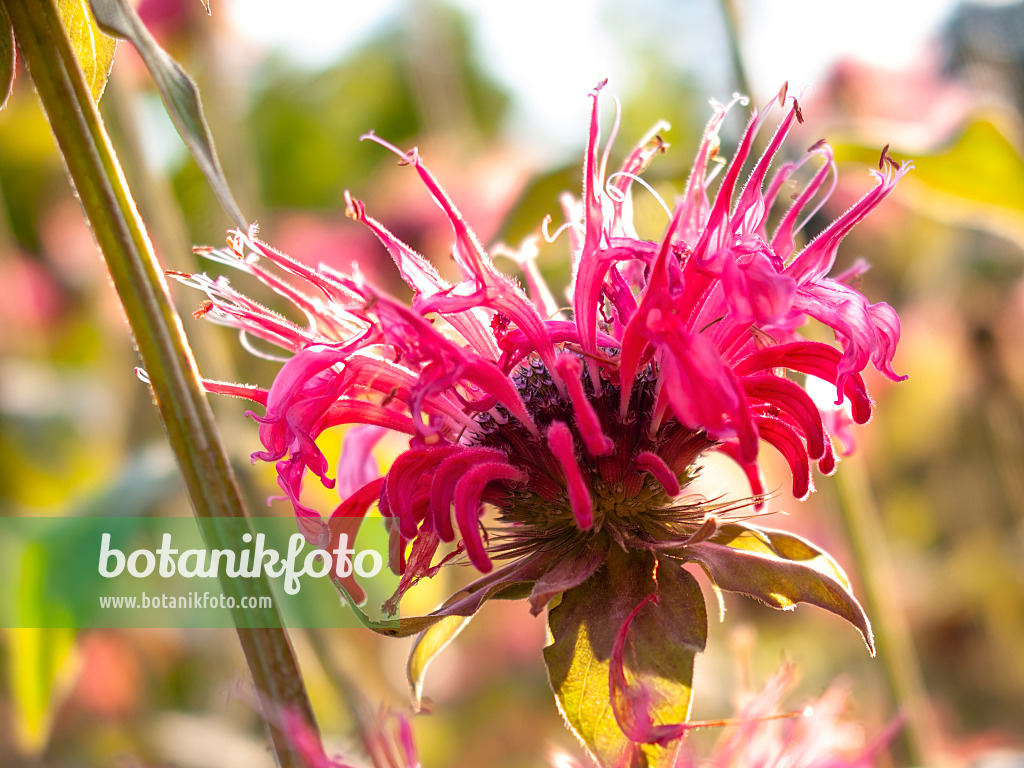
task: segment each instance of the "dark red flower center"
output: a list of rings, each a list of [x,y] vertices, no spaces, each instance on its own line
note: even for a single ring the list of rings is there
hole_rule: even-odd
[[[613,448],[605,455],[592,455],[587,447],[572,399],[560,391],[546,366],[535,356],[521,363],[510,376],[542,436],[555,424],[566,424],[572,436],[574,459],[593,508],[593,527],[582,531],[573,513],[568,476],[573,470],[562,457],[556,456],[547,440],[539,439],[501,406],[476,418],[482,430],[475,444],[504,451],[510,462],[529,475],[527,482],[509,492],[499,507],[501,527],[497,542],[492,542],[491,553],[498,556],[521,553],[527,546],[536,547],[538,540],[576,542],[582,537],[606,535],[627,546],[684,538],[702,523],[707,505],[672,493],[684,487],[698,474],[697,457],[715,444],[703,431],[687,428],[672,417],[653,427],[656,375],[652,365],[636,380],[625,420],[619,417],[620,388],[603,368],[600,378],[600,391],[596,391],[588,375],[582,377],[583,390]],[[658,459],[664,464],[659,476],[649,466]]]

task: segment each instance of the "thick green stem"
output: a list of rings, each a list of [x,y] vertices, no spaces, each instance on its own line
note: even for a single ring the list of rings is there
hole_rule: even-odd
[[[60,21],[55,0],[1,0],[8,13],[17,41],[125,310],[140,356],[151,381],[156,403],[178,461],[199,523],[209,546],[225,549],[238,542],[226,538],[248,527],[237,487],[179,319],[171,303],[167,286],[94,103]],[[311,733],[315,733],[315,722],[289,639],[282,627],[275,608],[263,612],[235,610],[234,614],[238,635],[267,718],[271,740],[282,768],[301,768],[305,763],[280,725],[284,712],[303,720]],[[271,595],[266,581],[245,579],[223,584],[226,592],[237,599]]]

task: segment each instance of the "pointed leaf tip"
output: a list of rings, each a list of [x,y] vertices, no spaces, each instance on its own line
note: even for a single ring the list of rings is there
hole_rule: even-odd
[[[224,210],[240,230],[248,230],[249,225],[234,198],[219,162],[211,135],[203,114],[197,86],[181,66],[160,47],[127,0],[89,0],[98,25],[109,33],[129,40],[135,47],[154,80],[168,114]]]
[[[686,547],[680,554],[700,564],[718,588],[746,595],[777,609],[791,610],[800,602],[818,606],[847,620],[861,632],[870,652],[874,655],[873,633],[866,613],[853,594],[851,586],[844,572],[829,555],[800,538],[788,533],[734,524],[722,527],[719,533],[707,540]]]
[[[452,616],[444,617],[444,618],[418,635],[411,650],[407,665],[407,676],[417,710],[421,707],[423,686],[427,668],[436,655],[442,651],[462,631],[472,618],[472,616]]]
[[[117,40],[100,29],[91,11],[87,0],[58,0],[58,9],[62,23],[67,33],[76,59],[83,72],[93,100],[98,103],[103,92],[112,66]]]

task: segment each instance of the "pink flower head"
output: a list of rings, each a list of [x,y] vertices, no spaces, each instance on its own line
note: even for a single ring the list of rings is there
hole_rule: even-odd
[[[798,247],[800,230],[828,194],[835,171],[831,149],[823,142],[769,172],[801,110],[795,99],[779,96],[788,111],[742,186],[739,179],[770,111],[753,116],[714,193],[711,170],[727,108],[716,104],[684,192],[659,240],[642,240],[631,223],[631,184],[665,146],[660,136],[648,136],[628,156],[618,174],[606,175],[610,147],[600,148],[598,89],[594,92],[581,205],[566,205],[573,255],[572,314],[558,311],[531,260],[530,244],[519,254],[529,292],[500,272],[415,149],[405,152],[369,134],[411,167],[452,227],[459,278],[453,285],[349,196],[347,214],[377,235],[416,296],[406,305],[354,274],[310,268],[237,231],[226,249],[208,253],[259,278],[300,310],[308,322],[298,325],[238,294],[225,280],[180,276],[206,292],[205,316],[287,350],[288,357],[269,391],[211,382],[210,390],[247,397],[265,406],[256,459],[276,462],[279,482],[310,535],[328,537],[341,519],[360,518],[375,501],[391,524],[393,567],[402,575],[398,595],[460,553],[486,576],[443,611],[468,616],[485,600],[511,584],[528,585],[533,612],[596,576],[612,549],[700,563],[721,588],[747,593],[781,608],[808,601],[842,614],[871,636],[857,602],[834,597],[849,587],[839,567],[797,537],[747,526],[725,515],[751,501],[715,504],[683,495],[702,455],[717,450],[737,461],[749,479],[755,504],[766,497],[759,461],[762,442],[781,453],[791,467],[793,495],[801,499],[812,489],[811,466],[831,473],[836,462],[827,425],[841,424],[831,403],[818,407],[799,382],[804,374],[829,383],[856,423],[866,423],[873,409],[861,373],[870,362],[890,379],[900,323],[891,306],[870,302],[842,280],[828,277],[845,234],[883,200],[910,165],[883,156],[873,190],[810,241]],[[348,434],[341,471],[345,495],[329,527],[301,499],[302,482],[309,475],[334,488],[331,463],[315,442],[326,429],[346,424],[365,425]],[[770,589],[749,581],[758,568],[812,568],[832,591]],[[387,431],[408,435],[408,447],[378,479],[369,449]],[[797,330],[811,318],[833,329],[837,345],[804,339]],[[618,701],[646,701],[618,669]],[[617,614],[622,633],[642,606],[635,602]],[[792,197],[773,233],[768,231],[769,214]],[[497,522],[483,524],[487,507],[497,510]],[[798,171],[808,164],[807,178],[793,190]],[[650,717],[623,717],[618,722],[650,723]]]

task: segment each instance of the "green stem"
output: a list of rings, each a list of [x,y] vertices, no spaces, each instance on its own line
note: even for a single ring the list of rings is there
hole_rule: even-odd
[[[59,16],[55,0],[1,0],[6,8],[19,46],[125,310],[142,362],[149,375],[156,403],[185,480],[192,504],[208,546],[227,549],[238,542],[226,538],[248,528],[236,483],[207,402],[192,355],[150,243]],[[274,608],[264,611],[233,611],[233,620],[268,723],[270,738],[282,768],[302,768],[305,761],[281,726],[281,715],[286,712],[303,720],[312,734],[316,732],[315,721],[289,639]],[[237,598],[269,596],[269,587],[264,580],[244,579],[224,583],[225,592]]]
[[[938,743],[936,725],[930,710],[919,661],[900,596],[899,581],[862,456],[855,455],[844,459],[835,479],[839,505],[853,545],[854,555],[866,592],[866,608],[873,619],[878,654],[885,668],[887,681],[893,699],[901,709],[906,724],[900,737],[912,765],[941,766],[945,764],[935,748]]]
[[[727,38],[730,59],[737,88],[739,92],[748,97],[756,104],[756,96],[753,92],[744,61],[740,39],[740,14],[736,4],[736,0],[718,0],[723,19],[723,23]]]

